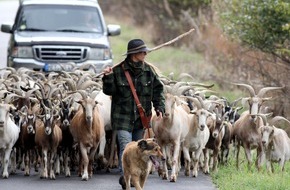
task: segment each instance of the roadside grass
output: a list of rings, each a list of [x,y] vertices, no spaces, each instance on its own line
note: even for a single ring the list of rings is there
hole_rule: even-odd
[[[274,173],[269,173],[266,168],[266,164],[263,165],[260,173],[256,168],[254,162],[256,156],[254,152],[253,157],[253,164],[250,171],[248,170],[247,165],[247,161],[245,157],[243,148],[241,148],[240,157],[240,166],[238,171],[236,165],[236,161],[234,155],[230,155],[230,159],[228,165],[224,166],[219,166],[217,172],[210,174],[212,178],[213,182],[219,190],[290,190],[290,165],[287,161],[285,167],[285,172],[280,172],[279,167],[277,163],[273,165],[274,167]]]

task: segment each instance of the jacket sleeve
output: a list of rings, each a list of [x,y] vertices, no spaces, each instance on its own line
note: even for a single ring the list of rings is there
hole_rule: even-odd
[[[153,106],[155,109],[161,111],[164,115],[165,109],[165,101],[164,92],[164,88],[163,84],[157,75],[155,75],[153,85],[153,96],[152,100]]]
[[[115,82],[114,77],[114,73],[112,73],[108,75],[104,75],[102,79],[103,83],[103,91],[105,94],[110,96],[114,94],[116,90]]]

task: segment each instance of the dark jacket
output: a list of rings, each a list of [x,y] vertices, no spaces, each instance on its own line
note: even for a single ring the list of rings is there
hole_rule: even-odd
[[[113,68],[113,73],[106,75],[102,78],[103,82],[103,92],[108,95],[112,96],[111,117],[111,121],[113,129],[120,130],[126,130],[131,132],[134,129],[138,129],[142,128],[142,125],[140,117],[134,98],[121,65],[124,64],[124,69],[129,71],[131,77],[135,87],[139,100],[143,107],[145,111],[147,116],[152,115],[152,103],[154,108],[159,110],[164,113],[165,107],[164,103],[165,101],[163,89],[164,89],[163,85],[158,76],[153,68],[146,63],[143,64],[143,68],[141,73],[136,76],[134,76],[132,69],[126,61],[122,62]]]

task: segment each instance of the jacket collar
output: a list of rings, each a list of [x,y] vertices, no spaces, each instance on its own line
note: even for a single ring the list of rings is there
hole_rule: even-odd
[[[143,66],[143,71],[150,71],[149,65],[144,61]],[[131,68],[127,62],[125,61],[123,61],[125,71],[126,70],[131,70]]]

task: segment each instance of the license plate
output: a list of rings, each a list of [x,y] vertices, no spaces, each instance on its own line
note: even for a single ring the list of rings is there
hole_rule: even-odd
[[[55,64],[57,63],[53,64],[45,64],[44,68],[42,69],[46,72],[59,71],[72,71],[74,68],[75,67],[71,64],[59,63]]]

